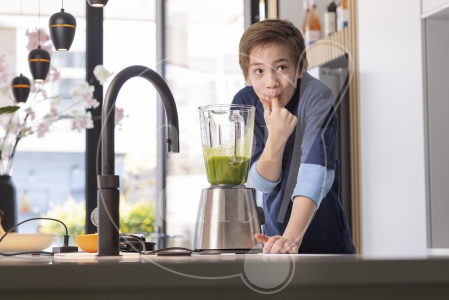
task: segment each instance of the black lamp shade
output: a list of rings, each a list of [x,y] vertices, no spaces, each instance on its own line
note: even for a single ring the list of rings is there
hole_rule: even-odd
[[[26,77],[21,75],[19,76],[14,78],[12,82],[12,91],[16,102],[19,103],[24,103],[27,101],[30,91],[31,86],[30,84],[30,80]]]
[[[106,5],[108,2],[108,0],[87,0],[87,2],[88,2],[90,6],[95,7],[102,7],[106,6]]]
[[[47,76],[49,71],[50,65],[50,56],[48,52],[40,47],[31,51],[28,56],[29,66],[31,73],[33,77],[36,82],[43,82]]]
[[[55,13],[50,17],[49,22],[50,36],[54,46],[57,51],[67,51],[69,50],[74,38],[76,29],[76,20],[71,14],[64,12],[64,9],[61,9],[61,12]]]

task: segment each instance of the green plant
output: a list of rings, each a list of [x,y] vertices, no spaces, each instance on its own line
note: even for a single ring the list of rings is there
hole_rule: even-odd
[[[20,106],[6,106],[4,107],[0,107],[0,114],[9,113],[13,113],[17,111],[19,108],[20,110]]]
[[[154,202],[146,202],[140,201],[134,204],[130,204],[122,200],[120,204],[120,230],[122,233],[137,232],[144,232],[149,233],[154,231],[155,223],[155,207]]]
[[[120,232],[124,233],[135,232],[144,232],[149,233],[154,231],[155,221],[155,207],[154,202],[146,202],[140,201],[136,203],[127,203],[122,194],[120,204]],[[45,214],[41,216],[60,220],[66,224],[69,234],[71,243],[73,243],[75,235],[84,234],[85,232],[85,222],[86,218],[85,213],[85,201],[75,202],[73,198],[69,197],[63,204],[55,205]],[[65,228],[59,223],[47,220],[42,220],[39,232],[47,233],[57,233],[62,241],[65,234]]]
[[[85,231],[85,201],[76,203],[72,197],[68,197],[67,201],[59,205],[55,205],[45,214],[41,216],[60,220],[66,224],[70,238],[71,242],[73,242],[75,235],[83,234]],[[52,221],[42,219],[40,229],[39,231],[45,233],[57,233],[62,241],[65,234],[65,228],[59,223]]]

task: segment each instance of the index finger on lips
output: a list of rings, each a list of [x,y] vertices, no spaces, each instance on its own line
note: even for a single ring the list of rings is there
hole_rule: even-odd
[[[280,109],[279,104],[277,96],[276,98],[272,98],[271,100],[272,110],[274,111],[278,111]]]
[[[264,116],[267,117],[271,115],[271,106],[270,104],[267,100],[260,98],[260,100],[263,106],[264,110]]]

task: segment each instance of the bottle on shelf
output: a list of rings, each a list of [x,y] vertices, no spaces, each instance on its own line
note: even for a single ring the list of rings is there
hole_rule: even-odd
[[[306,27],[308,23],[310,14],[310,9],[308,0],[303,0],[303,7],[304,13],[303,20],[301,28],[302,34],[305,35]]]
[[[266,12],[265,1],[263,0],[259,0],[259,21],[261,21],[265,20],[266,16]]]
[[[337,8],[337,30],[339,31],[348,26],[349,14],[349,5],[348,0],[342,0],[342,1]]]
[[[326,37],[330,35],[335,32],[336,32],[337,28],[337,6],[333,0],[328,0],[329,4],[327,7],[327,11],[324,15],[324,34]]]
[[[305,29],[305,38],[306,46],[310,45],[322,38],[321,37],[321,24],[317,10],[317,7],[315,3],[315,0],[310,0],[310,2],[311,6],[309,19]]]

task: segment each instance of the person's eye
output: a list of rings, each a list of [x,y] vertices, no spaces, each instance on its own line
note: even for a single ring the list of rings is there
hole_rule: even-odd
[[[255,71],[254,69],[254,73],[258,75],[263,73],[264,72],[260,69],[256,69]]]
[[[287,67],[283,65],[281,67],[280,65],[277,69],[280,71],[285,71]]]

